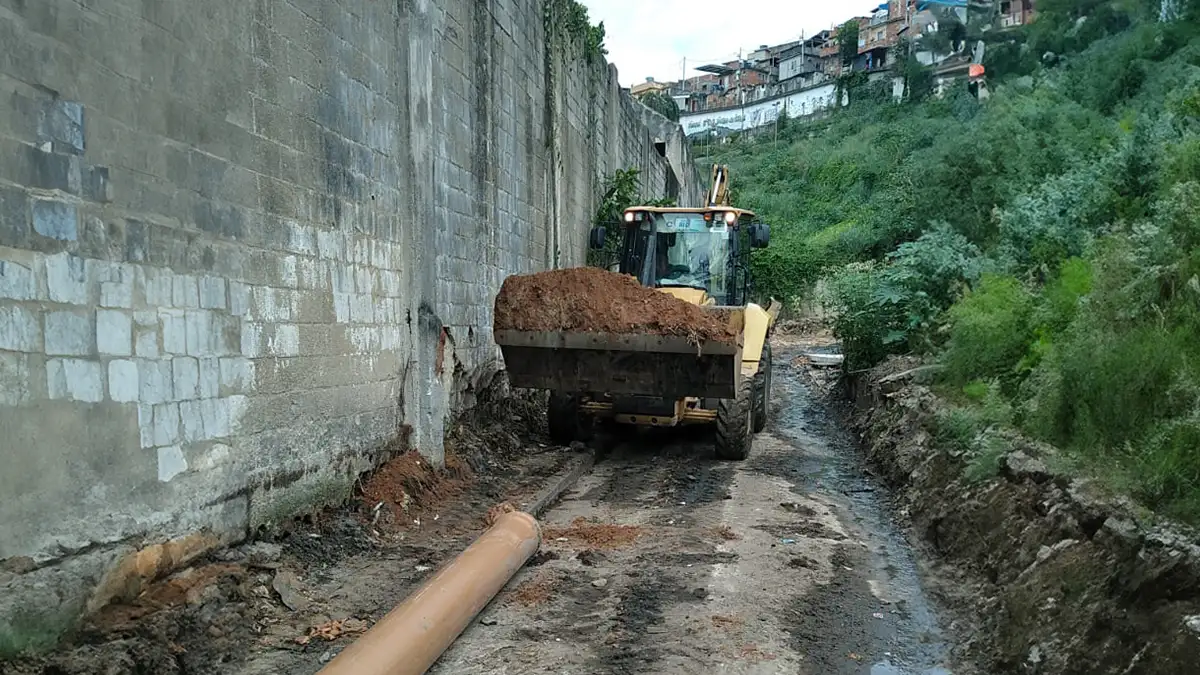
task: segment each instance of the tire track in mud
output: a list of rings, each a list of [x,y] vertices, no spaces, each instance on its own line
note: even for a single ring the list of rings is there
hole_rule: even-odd
[[[654,672],[665,654],[662,636],[668,632],[668,612],[679,608],[696,609],[704,602],[707,566],[718,560],[729,561],[737,558],[736,553],[718,553],[714,542],[697,535],[688,527],[697,521],[696,508],[729,498],[735,467],[711,458],[712,449],[694,429],[676,435],[651,429],[615,447],[606,460],[614,468],[600,485],[583,496],[584,500],[602,498],[607,508],[625,506],[648,511],[647,519],[665,526],[660,536],[671,541],[671,550],[637,554],[624,563],[609,599],[613,609],[590,659],[583,665],[583,672],[619,675]],[[688,659],[700,664],[708,652],[702,649]],[[676,647],[674,654],[676,659],[688,657]]]

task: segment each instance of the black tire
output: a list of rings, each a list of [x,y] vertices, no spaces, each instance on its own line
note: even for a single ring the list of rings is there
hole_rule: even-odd
[[[567,446],[576,441],[587,441],[587,429],[591,427],[580,409],[580,399],[578,395],[558,392],[551,392],[549,399],[547,411],[547,420],[549,435],[553,442],[560,445]]]
[[[744,379],[739,387],[737,397],[733,399],[722,399],[717,405],[715,451],[718,459],[739,461],[747,458],[751,448],[754,411],[753,390],[752,380]]]
[[[762,432],[767,423],[771,389],[773,368],[771,347],[769,343],[765,343],[763,348],[760,360],[758,372],[754,375],[754,393],[755,397],[753,419],[753,432],[757,433]]]

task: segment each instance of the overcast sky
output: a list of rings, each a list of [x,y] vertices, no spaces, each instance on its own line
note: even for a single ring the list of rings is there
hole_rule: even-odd
[[[809,36],[855,16],[865,15],[881,4],[882,0],[867,1],[855,0],[580,0],[587,6],[593,24],[604,20],[609,61],[617,65],[622,86],[630,86],[651,76],[660,81],[679,80],[686,56],[689,77],[698,75],[693,66],[736,59],[740,47],[748,53],[762,44],[776,44],[798,39],[802,32]]]

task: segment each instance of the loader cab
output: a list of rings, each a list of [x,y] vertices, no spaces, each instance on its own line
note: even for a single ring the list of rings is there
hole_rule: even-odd
[[[666,290],[682,297],[688,288],[706,294],[706,302],[726,306],[745,305],[752,290],[749,253],[754,248],[765,248],[769,242],[769,228],[754,221],[754,214],[740,209],[718,207],[699,209],[658,208],[631,208],[624,213],[623,234],[616,264],[617,271],[634,276],[642,285]],[[602,227],[593,233],[593,245],[605,241]]]

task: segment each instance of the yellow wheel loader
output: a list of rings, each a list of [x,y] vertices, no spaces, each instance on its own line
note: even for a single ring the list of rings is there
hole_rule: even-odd
[[[773,300],[767,309],[748,301],[753,289],[749,260],[751,250],[769,245],[769,227],[756,221],[754,213],[729,205],[728,168],[714,165],[712,187],[704,208],[632,207],[623,212],[621,243],[614,271],[634,276],[640,283],[726,316],[740,336],[735,344],[703,340],[699,345],[687,338],[671,336],[550,332],[497,331],[495,337],[503,353],[510,382],[515,387],[551,390],[548,414],[550,435],[559,444],[588,439],[596,419],[609,419],[619,424],[649,427],[672,427],[701,424],[714,426],[716,455],[721,459],[740,460],[747,458],[753,435],[763,429],[768,414],[771,377],[769,336],[780,308]],[[591,231],[590,246],[603,249],[608,235],[604,227]]]

